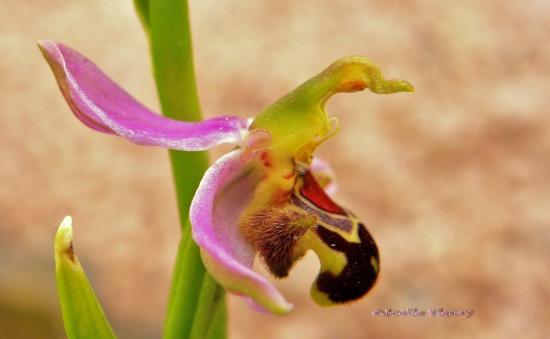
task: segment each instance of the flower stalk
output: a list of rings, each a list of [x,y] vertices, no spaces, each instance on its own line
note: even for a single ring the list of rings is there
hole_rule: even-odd
[[[211,314],[221,314],[221,318],[225,319],[225,309],[224,292],[205,270],[202,264],[198,248],[191,238],[190,225],[188,221],[190,204],[200,181],[209,164],[207,152],[186,152],[169,150],[182,228],[182,236],[177,254],[164,329],[164,338],[202,338],[208,331]],[[188,5],[187,0],[152,0],[148,2],[142,1],[136,2],[136,7],[149,37],[154,73],[162,114],[170,118],[187,121],[200,121],[202,117],[201,109],[195,79]],[[219,334],[218,338],[225,337],[225,321],[215,323],[219,328],[210,331]]]

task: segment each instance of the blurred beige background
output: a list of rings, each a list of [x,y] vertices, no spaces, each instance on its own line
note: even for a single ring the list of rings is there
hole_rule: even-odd
[[[405,78],[415,85],[417,93],[382,96],[364,93],[334,97],[327,109],[341,120],[342,132],[321,147],[319,153],[333,164],[340,184],[337,200],[354,211],[368,224],[381,252],[382,268],[378,286],[362,301],[346,307],[319,308],[308,298],[308,290],[319,266],[314,256],[308,256],[279,287],[297,306],[289,317],[268,316],[251,312],[240,299],[230,297],[230,338],[543,338],[548,332],[550,289],[550,135],[549,131],[550,6],[547,1],[312,1],[191,0],[191,5],[197,73],[203,107],[208,116],[231,113],[249,117],[341,56],[359,54],[373,58],[389,77]],[[75,247],[112,322],[122,338],[159,338],[178,236],[178,222],[166,151],[142,147],[88,130],[71,115],[34,43],[38,39],[49,38],[64,42],[88,56],[131,93],[151,108],[158,109],[145,38],[130,1],[2,1],[0,13],[0,159],[0,338],[62,338],[54,281],[52,243],[55,230],[65,213],[74,215]],[[471,319],[415,318],[382,318],[371,315],[374,310],[411,308],[475,309]]]

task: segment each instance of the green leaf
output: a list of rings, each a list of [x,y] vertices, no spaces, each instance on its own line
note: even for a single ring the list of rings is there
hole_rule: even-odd
[[[62,222],[58,229],[55,239],[55,252],[56,274],[57,287],[58,291],[66,334],[69,339],[97,338],[101,339],[106,338],[117,338],[106,318],[103,310],[80,264],[78,257],[75,255],[73,247],[73,238],[72,219],[68,215]]]

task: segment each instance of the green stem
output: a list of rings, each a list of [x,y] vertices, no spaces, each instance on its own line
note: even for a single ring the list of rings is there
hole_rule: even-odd
[[[227,318],[226,301],[222,289],[218,289],[218,291],[221,291],[219,300],[214,309],[211,316],[210,326],[209,327],[205,338],[210,339],[227,338]]]
[[[199,305],[210,305],[210,308],[204,307],[197,309],[194,318],[193,325],[191,330],[190,339],[202,339],[206,338],[209,331],[210,324],[214,318],[213,316],[216,312],[225,311],[224,298],[223,290],[216,287],[218,286],[215,280],[210,275],[206,274],[203,280],[199,297]]]
[[[202,119],[198,93],[195,82],[195,78],[190,27],[187,0],[150,0],[149,7],[149,19],[154,70],[155,77],[163,114],[169,117],[182,120],[198,121]]]
[[[200,257],[199,249],[192,240],[188,216],[190,204],[200,181],[209,164],[208,155],[204,152],[186,152],[170,151],[170,156],[175,184],[182,230],[182,237],[177,254],[164,329],[164,338],[204,338],[209,333],[215,333],[216,337],[209,338],[225,338],[226,330],[224,292],[212,279],[205,270]],[[187,0],[134,0],[139,15],[149,37],[155,79],[163,115],[176,119],[190,121],[198,121],[202,119],[198,93],[195,81],[191,35]]]
[[[191,330],[194,325],[195,314],[201,310],[210,308],[210,305],[202,303],[199,296],[202,292],[202,285],[206,275],[201,262],[199,251],[191,238],[190,229],[188,224],[184,229],[178,250],[176,262],[174,269],[172,285],[169,298],[163,338],[189,338]]]

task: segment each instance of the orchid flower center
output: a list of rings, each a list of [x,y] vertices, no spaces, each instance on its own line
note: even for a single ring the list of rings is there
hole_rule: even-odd
[[[335,62],[322,72],[278,100],[259,114],[250,126],[250,132],[263,131],[270,134],[269,144],[256,154],[254,168],[261,174],[252,200],[239,219],[239,228],[243,236],[260,255],[273,275],[277,277],[285,277],[295,262],[309,250],[314,250],[321,263],[321,271],[311,289],[312,298],[322,306],[352,301],[362,296],[373,286],[379,272],[379,257],[377,247],[365,227],[352,213],[333,202],[323,190],[310,170],[313,152],[321,143],[338,132],[338,121],[326,113],[325,104],[332,95],[341,92],[354,92],[368,89],[375,93],[392,93],[412,90],[412,86],[404,80],[384,80],[380,71],[369,59],[362,57],[348,57]]]

